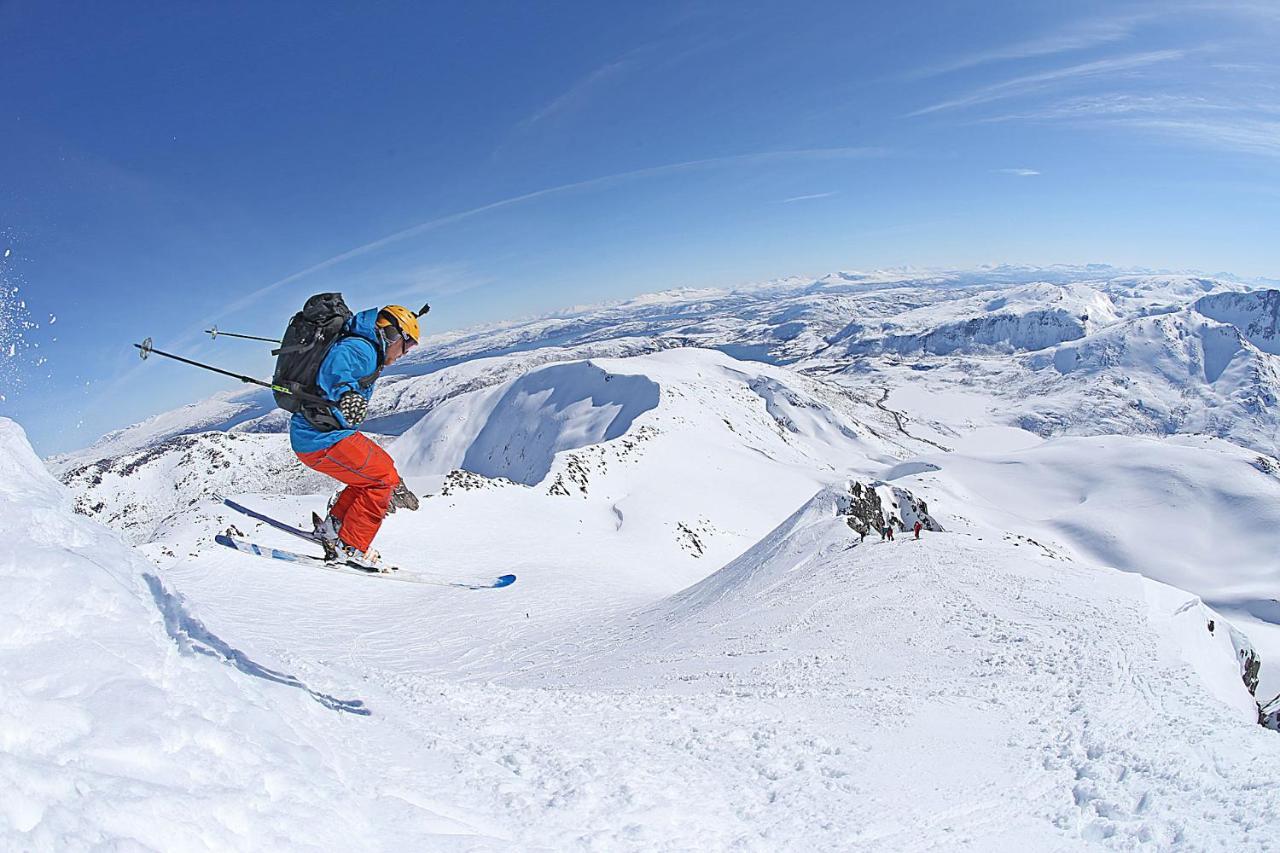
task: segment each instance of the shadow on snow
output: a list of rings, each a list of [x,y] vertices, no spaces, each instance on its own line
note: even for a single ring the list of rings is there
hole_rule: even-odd
[[[293,676],[272,670],[257,663],[239,650],[232,647],[208,630],[202,622],[187,612],[181,597],[168,591],[157,577],[151,574],[143,575],[164,620],[166,631],[185,655],[195,653],[213,657],[249,675],[303,690],[319,703],[333,710],[364,716],[372,715],[361,700],[344,700],[313,690]]]

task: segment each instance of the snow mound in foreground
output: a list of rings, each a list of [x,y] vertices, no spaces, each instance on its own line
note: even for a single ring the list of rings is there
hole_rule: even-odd
[[[364,711],[360,702],[335,699],[257,663],[207,630],[137,555],[104,528],[72,513],[70,496],[43,468],[16,422],[0,418],[0,696],[0,848],[42,850],[81,849],[324,848],[339,838],[376,838],[380,821],[417,834],[459,833],[459,825],[399,799],[376,800],[361,793],[360,773],[340,748],[361,740],[348,724],[354,717],[334,710]]]

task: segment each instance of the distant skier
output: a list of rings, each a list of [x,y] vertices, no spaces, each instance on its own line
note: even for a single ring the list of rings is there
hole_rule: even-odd
[[[892,524],[888,524],[886,527],[886,534],[889,541],[894,541],[894,532]]]
[[[366,415],[374,384],[382,370],[416,346],[421,336],[418,315],[403,306],[391,305],[350,315],[341,328],[341,334],[329,345],[315,375],[313,388],[332,403],[327,407],[308,405],[295,412],[290,422],[291,447],[304,464],[347,485],[332,503],[325,519],[316,519],[316,532],[323,541],[327,559],[350,560],[376,566],[381,558],[370,546],[387,513],[398,507],[416,511],[419,499],[405,486],[388,454],[358,430]]]
[[[888,529],[887,525],[883,525],[880,529],[881,541],[883,542],[887,540],[888,534]]]
[[[914,538],[918,541],[920,538],[920,534],[923,526],[921,522],[917,520],[914,525]]]

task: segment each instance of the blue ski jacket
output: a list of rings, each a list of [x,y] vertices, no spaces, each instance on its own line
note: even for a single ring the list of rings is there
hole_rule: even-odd
[[[360,388],[359,381],[376,370],[384,354],[384,346],[376,328],[376,321],[379,309],[374,308],[355,313],[344,328],[349,337],[343,337],[333,344],[322,363],[317,376],[317,384],[327,398],[335,403],[330,409],[344,428],[326,432],[316,429],[301,412],[295,413],[290,420],[290,437],[292,449],[299,454],[324,450],[355,433],[357,428],[350,426],[336,405],[337,400],[348,391],[354,391],[369,400],[373,392],[373,383],[367,388]]]

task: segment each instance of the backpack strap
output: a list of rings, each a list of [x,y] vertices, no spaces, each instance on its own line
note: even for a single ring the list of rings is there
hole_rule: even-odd
[[[333,412],[333,408],[338,404],[331,400],[327,406],[307,405],[300,410],[311,425],[322,432],[330,432],[344,428]],[[370,388],[379,377],[384,367],[384,355],[377,345],[366,337],[349,331],[344,331],[334,342],[347,338],[355,338],[371,344],[374,348],[377,362],[376,369],[370,374],[356,381],[361,390]],[[316,386],[313,390],[318,394],[324,393]]]
[[[363,340],[374,346],[377,364],[375,370],[370,374],[358,380],[357,383],[361,389],[368,389],[376,382],[384,368],[384,351],[378,347],[376,343],[363,336],[347,330],[339,339],[351,337]]]

